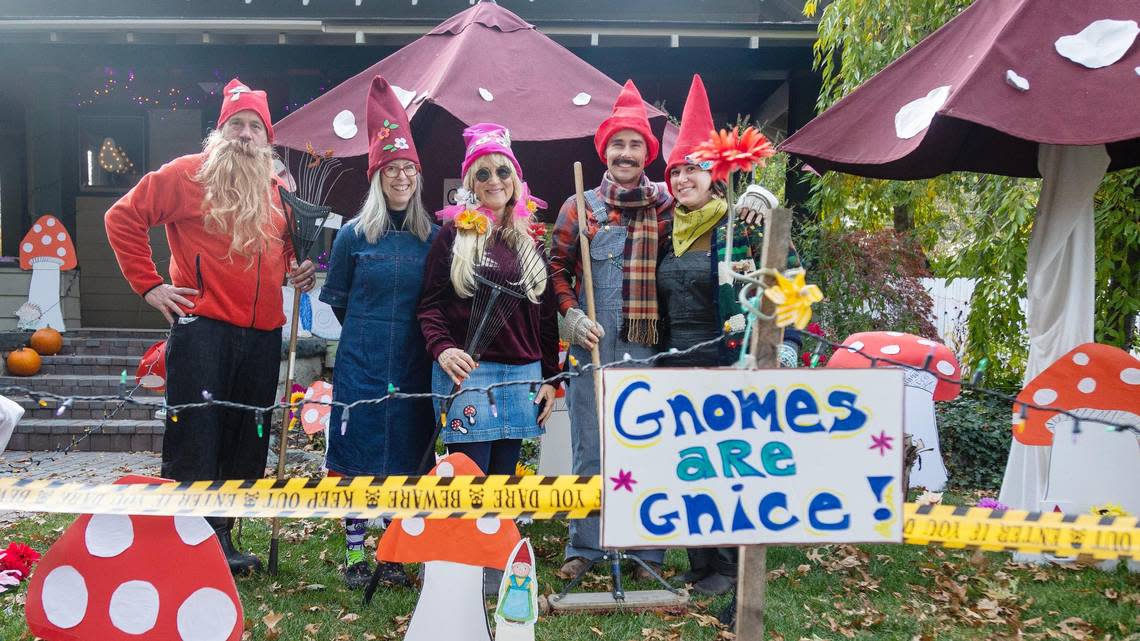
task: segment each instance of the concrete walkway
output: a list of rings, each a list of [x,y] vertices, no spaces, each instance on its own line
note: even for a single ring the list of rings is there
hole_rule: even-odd
[[[158,475],[161,461],[160,454],[152,452],[72,452],[64,455],[57,452],[9,451],[0,456],[0,478],[53,479],[82,482],[91,484],[110,483],[127,474]],[[27,514],[20,512],[0,512],[0,526],[14,522]]]

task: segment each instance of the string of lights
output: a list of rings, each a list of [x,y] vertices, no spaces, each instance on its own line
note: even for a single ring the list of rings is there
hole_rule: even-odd
[[[341,431],[347,429],[351,410],[360,406],[375,405],[401,399],[430,399],[435,402],[449,402],[461,394],[474,392],[486,394],[493,411],[495,407],[495,391],[509,386],[528,385],[533,396],[542,384],[555,384],[590,374],[596,369],[628,368],[632,366],[652,366],[662,359],[684,356],[719,344],[729,339],[727,334],[692,345],[684,350],[671,350],[643,358],[633,358],[626,354],[619,360],[597,366],[580,363],[572,355],[568,357],[569,368],[546,379],[501,382],[481,387],[464,387],[452,394],[419,393],[405,392],[390,384],[384,395],[352,402],[308,400],[293,402],[279,402],[266,406],[256,406],[214,398],[207,389],[202,391],[202,402],[167,404],[163,398],[152,400],[133,398],[131,394],[83,396],[62,395],[19,386],[7,386],[2,389],[4,394],[23,394],[43,405],[56,402],[61,416],[74,401],[117,402],[165,410],[172,423],[178,423],[180,416],[192,411],[215,406],[255,412],[259,431],[263,430],[266,418],[278,410],[299,411],[303,405],[324,405],[342,408]],[[1140,434],[1140,424],[1121,423],[1095,417],[1080,416],[1068,409],[1020,400],[1006,393],[982,386],[980,382],[986,368],[985,362],[975,369],[970,380],[948,376],[931,367],[933,351],[920,367],[885,356],[876,355],[811,334],[804,335],[817,341],[817,348],[845,349],[864,356],[872,367],[882,364],[902,369],[926,372],[941,381],[1004,400],[1017,408],[1023,419],[1030,409],[1064,415],[1073,421],[1074,439],[1079,432],[1081,423],[1103,425],[1107,430]],[[440,417],[446,421],[446,413]]]

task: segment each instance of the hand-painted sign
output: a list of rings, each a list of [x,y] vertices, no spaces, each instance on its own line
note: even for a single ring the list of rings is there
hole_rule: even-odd
[[[603,371],[603,499],[602,540],[607,548],[734,545],[769,543],[898,542],[902,539],[902,500],[903,373],[899,370],[844,371],[775,369],[750,371],[729,369],[685,370],[660,368],[644,370],[616,369]]]

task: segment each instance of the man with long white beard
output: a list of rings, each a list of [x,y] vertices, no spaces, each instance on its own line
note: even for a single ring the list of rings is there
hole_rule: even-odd
[[[291,284],[305,292],[313,287],[316,275],[310,260],[297,267],[273,166],[273,134],[266,93],[252,90],[235,78],[225,87],[218,127],[206,137],[203,152],[181,157],[148,174],[106,213],[105,224],[110,243],[130,287],[173,324],[166,348],[167,383],[166,400],[171,405],[201,402],[205,392],[214,399],[267,407],[275,402],[284,319],[281,288],[287,273]],[[216,406],[167,415],[162,456],[162,476],[180,481],[260,478],[264,474],[268,448],[268,433],[258,428],[255,413]],[[230,534],[233,518],[209,518],[234,573],[250,572],[261,568],[257,557],[234,550]],[[170,284],[159,275],[152,257],[148,229],[164,225],[171,252]]]

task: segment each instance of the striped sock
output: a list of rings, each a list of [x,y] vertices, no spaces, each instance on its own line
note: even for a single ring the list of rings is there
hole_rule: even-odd
[[[365,560],[365,548],[364,541],[366,533],[367,519],[346,519],[345,520],[346,546],[346,562],[348,567]]]

